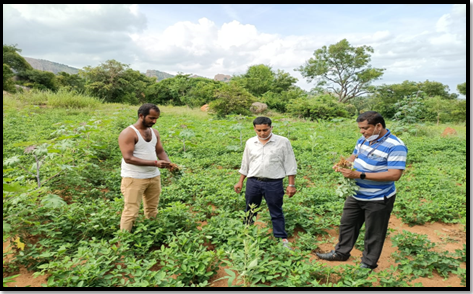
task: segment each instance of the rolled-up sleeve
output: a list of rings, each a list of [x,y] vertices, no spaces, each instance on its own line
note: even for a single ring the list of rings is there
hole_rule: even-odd
[[[241,167],[239,171],[239,173],[245,176],[249,175],[248,174],[249,168],[249,154],[248,141],[245,145],[245,147],[242,158]]]
[[[284,162],[284,167],[286,176],[292,175],[296,175],[297,173],[297,165],[294,152],[291,144],[289,140],[288,139],[285,143],[285,147]]]

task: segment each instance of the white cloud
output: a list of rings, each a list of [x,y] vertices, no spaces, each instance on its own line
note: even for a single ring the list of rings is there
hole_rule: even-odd
[[[308,84],[295,69],[304,64],[313,54],[316,49],[336,43],[345,38],[354,46],[368,45],[373,47],[371,66],[387,69],[380,83],[399,83],[405,80],[422,81],[428,79],[440,78],[442,83],[451,76],[465,75],[466,53],[466,4],[452,5],[450,10],[433,18],[395,11],[398,15],[391,17],[392,10],[385,6],[368,6],[371,12],[385,13],[381,20],[374,15],[363,19],[362,28],[356,29],[357,22],[351,21],[332,31],[333,22],[323,31],[319,30],[322,24],[310,16],[314,13],[335,17],[342,13],[339,9],[326,12],[326,6],[296,5],[298,9],[288,14],[281,10],[282,5],[211,5],[199,6],[198,18],[193,15],[193,7],[187,7],[166,15],[166,5],[125,5],[113,4],[71,5],[67,4],[7,5],[3,4],[3,36],[5,44],[17,44],[25,56],[45,59],[80,68],[86,65],[95,66],[110,59],[114,59],[142,72],[154,69],[174,74],[178,72],[191,73],[212,78],[219,73],[232,75],[244,73],[250,65],[263,64],[286,71],[301,81],[297,84],[307,90],[314,86]],[[151,14],[153,9],[159,10],[161,22],[154,22],[156,14]],[[441,10],[442,6],[428,5],[421,9]],[[409,12],[413,9],[404,10],[404,6],[395,6],[400,11]],[[290,34],[279,34],[279,28]],[[353,14],[345,14],[349,19],[353,20]],[[315,6],[315,12],[306,11]],[[358,9],[357,5],[349,9]],[[286,19],[290,15],[295,18]]]

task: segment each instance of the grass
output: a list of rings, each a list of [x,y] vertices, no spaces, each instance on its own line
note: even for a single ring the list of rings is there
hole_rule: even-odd
[[[52,108],[81,109],[85,108],[90,109],[97,108],[105,104],[99,99],[79,93],[60,89],[58,92],[46,91],[37,91],[33,90],[30,92],[21,92],[10,95],[3,95],[3,104],[14,107],[20,107],[26,105],[37,105]]]

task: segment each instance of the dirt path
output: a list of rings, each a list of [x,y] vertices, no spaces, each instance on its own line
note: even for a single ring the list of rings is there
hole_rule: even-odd
[[[461,225],[457,224],[430,223],[420,226],[416,226],[410,227],[394,216],[391,216],[389,228],[395,230],[387,237],[376,271],[385,270],[395,263],[391,255],[398,248],[392,246],[391,237],[405,230],[414,233],[427,235],[429,240],[437,244],[436,250],[440,252],[445,251],[453,252],[457,249],[463,250],[463,244],[466,244],[466,235]],[[34,279],[33,272],[28,271],[24,268],[20,266],[19,275],[14,281],[7,284],[7,287],[41,287],[42,284],[46,284],[47,276],[40,276]],[[452,273],[447,280],[435,273],[432,278],[419,278],[413,281],[413,283],[421,283],[425,287],[462,287],[460,278]],[[324,252],[332,250],[338,239],[338,228],[328,231],[329,235],[323,238],[328,242],[319,244],[320,250]],[[211,287],[228,287],[228,283],[226,279],[218,280],[220,278],[226,276],[225,267],[221,267],[216,275],[210,278],[210,283]],[[345,262],[323,262],[328,266],[332,267],[337,265],[344,264],[356,265],[355,260],[360,260],[362,252],[354,248],[351,254],[354,257]],[[4,253],[7,249],[9,242],[5,242],[3,246]],[[292,242],[297,238],[297,233],[288,240]],[[313,253],[311,259],[318,259]],[[466,264],[462,263],[461,267],[466,269]],[[12,257],[8,255],[6,259]],[[266,225],[262,223],[258,225]]]

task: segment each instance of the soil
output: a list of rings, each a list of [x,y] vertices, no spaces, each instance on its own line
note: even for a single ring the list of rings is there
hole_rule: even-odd
[[[380,271],[388,269],[391,265],[395,266],[395,262],[391,255],[398,248],[392,246],[391,237],[405,230],[414,233],[427,235],[429,240],[437,244],[436,251],[440,252],[447,251],[454,253],[456,249],[462,250],[465,243],[466,245],[466,233],[462,225],[458,224],[430,223],[411,227],[404,223],[399,219],[392,215],[390,219],[390,223],[389,228],[393,229],[386,239],[382,253],[376,271]],[[20,267],[19,271],[13,274],[20,274],[12,282],[7,283],[7,287],[41,287],[42,284],[46,284],[48,276],[33,277],[33,272],[27,271],[24,267]],[[452,273],[446,280],[434,271],[433,278],[419,278],[413,281],[412,284],[421,282],[424,287],[434,287],[438,288],[451,287],[462,287],[460,278]],[[319,237],[319,248],[321,252],[327,252],[333,249],[338,239],[338,228],[334,228],[328,231],[328,236]],[[216,275],[210,278],[210,287],[228,287],[227,279],[217,280],[228,275],[225,271],[226,266],[221,266]],[[351,253],[352,257],[348,261],[342,262],[327,262],[318,260],[331,267],[342,264],[357,265],[357,261],[361,259],[362,252],[354,247]],[[288,239],[291,243],[297,238],[298,232],[296,231],[294,235]],[[3,247],[4,253],[7,249],[9,242],[4,242]],[[319,259],[313,252],[310,260]],[[267,224],[257,221],[256,225],[265,226]],[[462,262],[461,267],[466,269],[466,263]],[[5,257],[4,262],[12,257],[10,256]],[[13,275],[4,273],[4,277]]]

